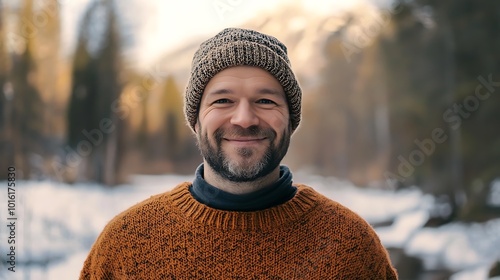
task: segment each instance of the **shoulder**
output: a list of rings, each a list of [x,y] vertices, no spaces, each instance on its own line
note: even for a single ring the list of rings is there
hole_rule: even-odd
[[[316,232],[318,236],[325,236],[328,240],[327,244],[334,244],[335,252],[342,252],[344,259],[350,261],[346,267],[356,267],[358,275],[377,275],[375,279],[397,279],[396,273],[391,264],[387,250],[383,246],[377,234],[373,228],[366,220],[350,209],[339,203],[328,198],[309,187],[305,185],[298,185],[298,190],[310,194],[318,203],[308,218],[312,224],[310,230]]]
[[[121,260],[139,247],[146,246],[151,239],[161,235],[158,233],[163,230],[167,230],[176,224],[175,220],[172,216],[174,211],[171,203],[171,194],[180,188],[185,188],[191,183],[184,183],[177,186],[170,191],[161,194],[155,195],[133,206],[117,215],[106,225],[97,238],[92,247],[82,269],[80,279],[122,279],[121,275],[123,268]]]
[[[329,198],[320,193],[313,188],[309,186],[302,184],[296,185],[298,192],[304,193],[312,199],[315,200],[317,205],[318,211],[326,212],[329,214],[334,214],[357,222],[361,221],[365,222],[365,220],[360,216],[352,210],[348,208],[340,203]]]
[[[160,194],[154,195],[134,205],[115,216],[106,226],[103,231],[111,230],[115,232],[129,227],[133,227],[140,228],[141,224],[147,223],[148,224],[153,224],[168,220],[170,215],[172,214],[171,197],[172,193],[177,191],[179,188],[183,188],[190,184],[186,182],[178,185],[171,190]]]
[[[352,210],[338,202],[331,199],[318,192],[312,188],[306,185],[297,185],[298,191],[307,193],[307,195],[313,198],[316,202],[316,206],[310,214],[314,215],[314,219],[318,219],[324,222],[327,227],[331,230],[343,232],[345,236],[371,237],[369,239],[379,240],[372,226],[363,218]]]

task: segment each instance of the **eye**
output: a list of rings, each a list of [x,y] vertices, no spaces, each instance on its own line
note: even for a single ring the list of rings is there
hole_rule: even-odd
[[[257,101],[257,103],[264,104],[276,104],[275,102],[269,99],[261,99]]]
[[[222,99],[219,99],[214,101],[213,104],[224,104],[232,102],[228,99],[224,99],[226,98]]]

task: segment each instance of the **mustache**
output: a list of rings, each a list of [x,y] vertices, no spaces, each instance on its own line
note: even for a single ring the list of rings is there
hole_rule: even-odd
[[[267,138],[272,141],[276,138],[277,134],[273,129],[269,128],[261,128],[257,126],[253,126],[245,128],[238,126],[234,126],[228,129],[218,128],[214,133],[214,137],[219,143],[223,138],[246,137]]]

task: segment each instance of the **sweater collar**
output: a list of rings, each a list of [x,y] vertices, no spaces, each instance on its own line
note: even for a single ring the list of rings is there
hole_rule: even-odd
[[[191,221],[193,227],[214,227],[227,230],[241,230],[246,231],[250,230],[269,231],[293,222],[298,220],[320,203],[326,199],[311,188],[304,185],[294,185],[297,189],[295,196],[291,199],[277,206],[258,211],[245,211],[247,212],[221,210],[210,207],[194,199],[189,190],[192,184],[188,182],[181,184],[172,190],[169,195],[170,203],[177,209],[177,213],[185,217],[187,221]]]
[[[216,209],[234,211],[255,211],[265,209],[279,205],[291,199],[295,194],[297,189],[292,184],[292,175],[287,166],[280,166],[280,178],[272,185],[263,189],[248,194],[238,195],[232,194],[219,189],[205,181],[203,177],[204,171],[204,167],[202,163],[197,169],[195,179],[189,190],[195,199],[199,202]]]

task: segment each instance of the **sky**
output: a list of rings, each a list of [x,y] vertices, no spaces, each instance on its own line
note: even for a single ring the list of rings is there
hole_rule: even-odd
[[[341,12],[352,7],[370,3],[380,7],[389,7],[394,0],[339,0],[335,1],[327,0],[189,0],[179,1],[157,0],[115,0],[121,15],[123,16],[122,31],[134,40],[128,40],[126,52],[127,58],[135,63],[137,67],[145,69],[165,54],[182,46],[188,39],[197,37],[208,38],[225,28],[241,25],[251,19],[258,18],[259,14],[275,10],[284,5],[300,5],[307,11],[321,15],[328,13]],[[62,22],[62,35],[63,53],[65,57],[70,57],[74,51],[77,34],[77,27],[88,4],[93,0],[56,0],[60,7]],[[0,2],[7,7],[17,7],[24,2],[17,0],[4,0]],[[34,0],[35,6],[40,6],[51,0]]]
[[[226,27],[237,26],[253,18],[258,17],[259,13],[270,11],[286,3],[300,4],[306,9],[314,13],[325,13],[325,11],[341,11],[354,5],[358,5],[369,0],[340,0],[336,1],[314,0],[225,0],[190,0],[178,1],[152,0],[124,0],[117,2],[126,22],[125,29],[133,35],[134,40],[128,53],[137,61],[139,68],[147,67],[163,54],[174,50],[183,44],[187,39],[199,36],[207,38],[215,34]],[[62,9],[63,27],[63,43],[68,51],[73,49],[76,37],[75,31],[82,14],[90,0],[59,0]]]

